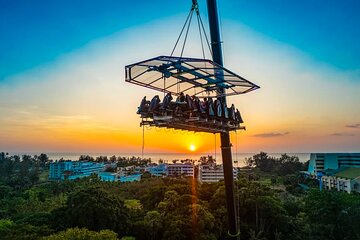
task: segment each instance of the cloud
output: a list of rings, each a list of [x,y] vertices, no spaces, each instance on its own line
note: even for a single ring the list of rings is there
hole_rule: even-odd
[[[348,133],[338,132],[340,133],[335,133],[329,134],[332,136],[343,137],[350,136],[354,136],[354,134]]]
[[[285,136],[289,134],[289,132],[280,133],[276,133],[270,132],[272,133],[265,133],[257,134],[253,135],[253,137],[268,138],[277,137],[281,137]]]
[[[351,128],[360,129],[360,123],[355,123],[357,124],[352,124],[346,125],[347,128]]]

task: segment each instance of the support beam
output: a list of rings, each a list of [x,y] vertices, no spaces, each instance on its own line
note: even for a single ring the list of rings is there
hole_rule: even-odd
[[[230,138],[229,131],[220,134],[221,138],[221,147],[223,166],[225,184],[228,216],[229,225],[228,236],[235,239],[239,234],[237,227],[237,221],[235,205],[234,194],[233,169]],[[219,25],[218,13],[216,0],[207,0],[207,5],[208,11],[210,32],[211,40],[211,44],[213,56],[213,61],[223,66],[223,61],[220,32]],[[222,96],[221,99],[226,104],[226,97],[223,95],[225,90],[226,89],[220,88],[218,90],[218,95]]]

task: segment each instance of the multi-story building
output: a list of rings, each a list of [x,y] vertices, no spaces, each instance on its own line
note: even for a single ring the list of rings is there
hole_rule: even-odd
[[[320,189],[335,189],[339,191],[344,191],[349,193],[355,191],[359,192],[360,178],[360,153],[311,153],[309,163],[307,174],[319,181],[319,185]]]
[[[128,175],[126,175],[119,173],[105,172],[101,172],[97,174],[101,181],[116,182],[127,182],[140,181],[141,179],[142,174],[141,173],[137,173]]]
[[[308,171],[309,174],[315,176],[322,174],[328,169],[332,169],[334,170],[345,167],[358,168],[360,168],[360,153],[312,153],[310,156]]]
[[[223,166],[221,165],[216,165],[216,163],[211,163],[209,164],[203,164],[199,165],[199,167],[198,180],[201,182],[208,182],[206,183],[216,182],[220,181],[224,179]],[[235,179],[237,176],[237,174],[238,172],[236,168],[234,168],[233,174]]]
[[[57,161],[50,163],[49,174],[49,179],[54,180],[62,180],[67,179],[71,180],[75,179],[89,176],[94,173],[98,174],[100,172],[104,170],[105,165],[102,163],[87,162],[73,161]]]
[[[153,175],[156,176],[166,176],[168,173],[168,169],[167,164],[161,164],[154,166],[150,166],[146,168],[145,167],[145,171],[147,171]]]
[[[141,179],[142,174],[140,173],[136,173],[134,174],[123,176],[120,177],[120,182],[129,182],[140,181]]]
[[[178,177],[182,176],[189,177],[194,177],[194,164],[190,163],[176,163],[174,164],[169,164],[167,167],[168,176],[173,177]]]
[[[98,176],[100,180],[109,182],[113,182],[120,181],[120,175],[118,173],[108,172],[102,172],[98,173]]]
[[[69,174],[71,174],[71,171],[73,166],[73,162],[69,160],[70,161],[57,161],[50,163],[49,172],[49,179],[54,180],[63,180]]]
[[[82,174],[83,175],[88,175],[88,176],[94,173],[99,173],[99,172],[104,170],[105,166],[106,165],[102,163],[86,162],[81,162],[77,161],[73,163],[73,168],[72,170],[74,175]]]
[[[335,171],[328,171],[325,176],[324,174],[320,179],[320,188],[325,189],[332,190],[330,189],[335,189],[339,191],[344,191],[349,193],[354,192],[360,192],[360,168],[343,168]]]

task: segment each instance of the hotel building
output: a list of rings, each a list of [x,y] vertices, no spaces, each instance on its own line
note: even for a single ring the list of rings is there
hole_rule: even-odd
[[[360,192],[360,153],[311,153],[309,163],[307,174],[319,180],[319,185],[320,189],[326,189],[328,190],[335,189],[339,191],[344,191],[349,193],[354,192]]]
[[[67,179],[71,180],[75,179],[89,176],[95,173],[97,174],[105,169],[105,164],[101,163],[88,162],[72,161],[56,161],[51,163],[50,162],[49,175],[49,179],[52,180],[62,180]]]
[[[173,164],[169,164],[167,167],[168,176],[173,177],[178,177],[182,176],[189,177],[194,177],[194,164],[190,163],[185,163],[183,164],[177,163]]]
[[[319,173],[323,173],[327,169],[338,169],[344,167],[359,168],[360,166],[360,153],[312,153],[310,156],[309,164],[308,169],[308,173],[315,176]]]
[[[218,182],[224,179],[223,166],[221,165],[216,165],[216,163],[212,163],[208,164],[203,164],[199,165],[199,171],[198,178],[199,182],[205,182],[207,183]],[[233,172],[234,178],[235,179],[236,179],[238,171],[234,168]]]

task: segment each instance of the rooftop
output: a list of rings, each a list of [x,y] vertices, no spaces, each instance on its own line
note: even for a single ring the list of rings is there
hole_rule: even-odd
[[[348,168],[335,174],[336,177],[351,179],[356,179],[354,178],[360,177],[360,168]]]

